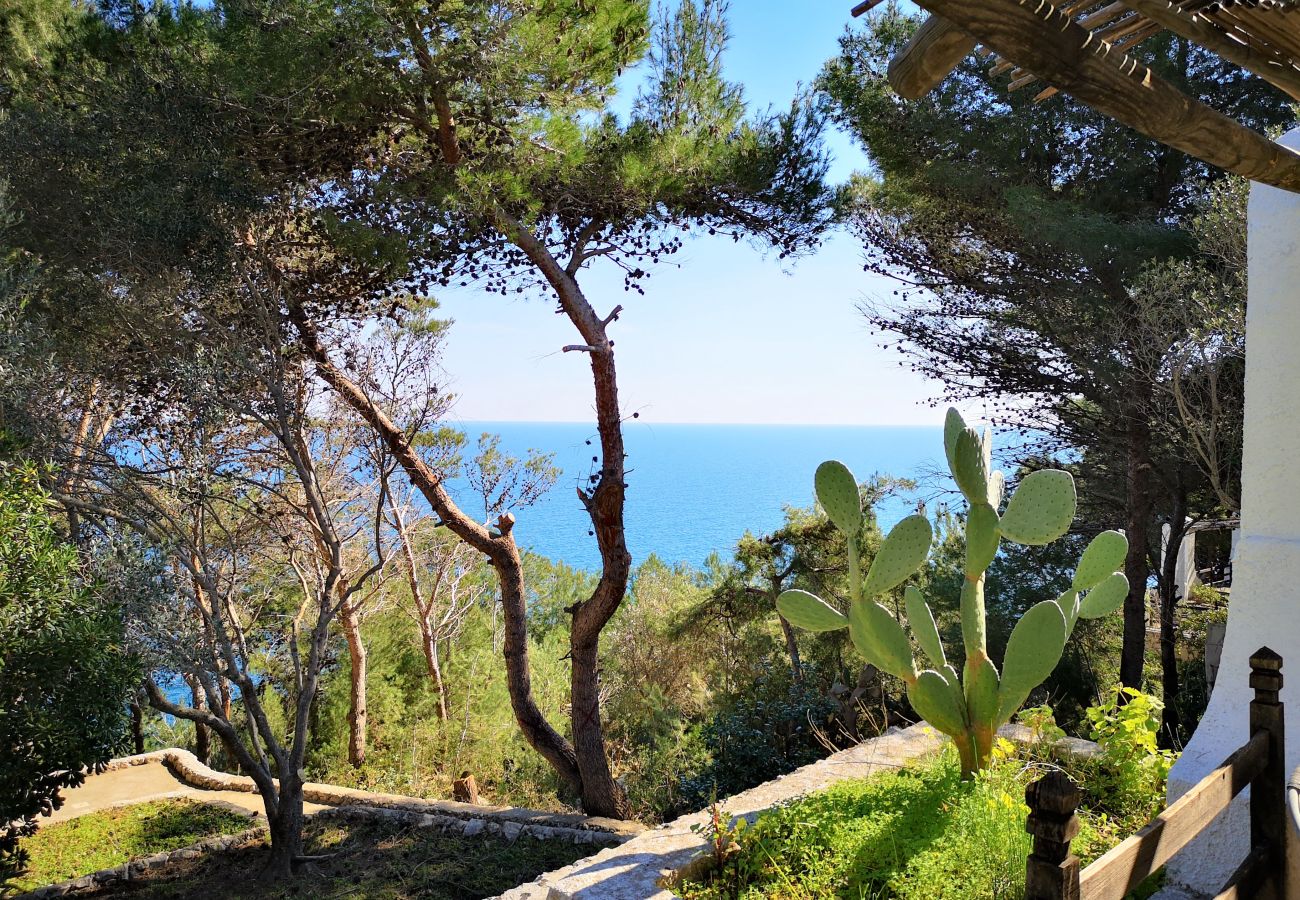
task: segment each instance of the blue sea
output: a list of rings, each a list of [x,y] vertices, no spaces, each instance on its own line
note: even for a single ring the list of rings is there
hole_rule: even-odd
[[[875,473],[918,479],[921,488],[909,497],[889,498],[877,511],[885,529],[914,510],[916,501],[936,495],[947,483],[934,474],[944,470],[941,427],[652,424],[630,421],[625,427],[628,467],[626,516],[628,545],[636,564],[653,554],[668,562],[701,565],[712,551],[727,557],[747,530],[759,535],[781,527],[786,506],[807,507],[813,503],[813,472],[822,461],[833,458],[846,462],[860,481]],[[516,511],[516,536],[522,547],[578,568],[598,569],[599,557],[586,513],[576,497],[576,487],[587,484],[597,449],[595,426],[577,423],[461,422],[472,446],[481,432],[500,434],[502,449],[522,457],[530,448],[552,453],[563,472],[552,491],[537,505]],[[452,488],[465,509],[475,509],[477,501],[463,483]]]

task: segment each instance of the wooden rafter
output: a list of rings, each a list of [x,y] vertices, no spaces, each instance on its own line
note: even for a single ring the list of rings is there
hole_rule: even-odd
[[[913,91],[928,83],[937,84],[961,59],[951,59],[961,35],[986,47],[1011,65],[1013,84],[1018,87],[1039,79],[1148,136],[1219,167],[1258,181],[1300,193],[1300,156],[1174,88],[1122,49],[1153,32],[1151,28],[1128,20],[1140,12],[1133,3],[1110,3],[1090,14],[1090,24],[1116,28],[1121,37],[1112,44],[1072,17],[1099,4],[1078,2],[1060,9],[1045,0],[916,0],[933,15],[925,42],[914,41],[891,64],[891,82]],[[1267,35],[1273,49],[1272,73],[1276,78],[1279,70],[1277,44],[1300,36],[1300,28],[1292,21],[1283,28],[1259,32],[1258,10],[1226,9],[1215,3],[1215,11],[1248,20],[1255,32]],[[928,65],[923,58],[908,60],[909,51],[922,57],[933,49],[937,54]],[[1262,64],[1261,51],[1251,48],[1257,64]],[[1291,64],[1295,56],[1281,60]]]
[[[1124,0],[1124,5],[1172,32],[1200,44],[1228,60],[1258,75],[1296,99],[1300,99],[1300,70],[1260,50],[1240,38],[1229,37],[1225,31],[1212,25],[1207,18],[1186,12],[1167,0]]]

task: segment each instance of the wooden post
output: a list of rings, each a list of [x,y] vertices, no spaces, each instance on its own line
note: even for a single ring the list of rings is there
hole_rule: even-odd
[[[1267,764],[1262,773],[1252,782],[1250,799],[1251,843],[1252,854],[1266,852],[1271,855],[1271,880],[1275,898],[1286,897],[1286,851],[1289,813],[1286,806],[1285,733],[1284,708],[1278,697],[1283,683],[1281,671],[1282,657],[1267,647],[1262,647],[1251,656],[1250,687],[1255,691],[1249,713],[1251,736],[1265,730],[1270,736],[1270,750]]]
[[[1078,858],[1071,853],[1070,843],[1079,831],[1079,822],[1075,814],[1081,799],[1080,791],[1065,773],[1055,770],[1026,787],[1026,801],[1031,810],[1026,823],[1026,831],[1033,836],[1033,850],[1027,861],[1025,900],[1080,900],[1079,876],[1081,867]]]

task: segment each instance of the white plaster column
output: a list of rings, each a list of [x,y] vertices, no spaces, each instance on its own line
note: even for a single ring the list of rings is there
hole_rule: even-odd
[[[1284,688],[1280,698],[1286,705],[1287,772],[1300,765],[1300,195],[1256,183],[1251,189],[1248,218],[1249,236],[1245,418],[1241,536],[1237,544],[1223,658],[1209,707],[1196,733],[1171,773],[1169,791],[1171,802],[1196,783],[1248,738],[1249,655],[1265,644],[1283,656]],[[1240,796],[1231,809],[1169,865],[1171,883],[1213,895],[1247,852],[1249,828],[1244,800]],[[1300,128],[1282,139],[1287,146],[1300,149]],[[1290,897],[1297,897],[1300,884],[1292,878]],[[1296,853],[1290,851],[1293,872]]]

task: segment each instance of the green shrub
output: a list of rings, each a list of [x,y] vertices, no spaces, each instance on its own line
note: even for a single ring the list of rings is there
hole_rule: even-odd
[[[899,770],[839,784],[766,813],[752,826],[728,830],[720,814],[703,830],[717,864],[702,880],[678,885],[678,893],[688,900],[812,900],[816,898],[896,898],[900,900],[998,900],[1021,897],[1030,839],[1025,830],[1024,787],[1058,764],[1050,761],[1050,744],[1062,735],[1048,707],[1025,709],[1019,718],[1040,737],[1030,748],[1017,748],[1001,738],[995,744],[990,767],[965,783],[954,748]],[[1085,865],[1141,826],[1164,804],[1165,781],[1173,756],[1156,746],[1161,704],[1154,698],[1126,689],[1086,712],[1102,752],[1091,760],[1067,759],[1059,762],[1084,788],[1081,829],[1072,846]]]
[[[951,749],[917,765],[834,786],[763,815],[755,825],[734,835],[741,850],[705,883],[683,884],[677,891],[688,900],[720,900],[724,898],[802,900],[817,898],[896,898],[900,900],[955,900],[1020,897],[1025,865],[1031,842],[1023,827],[1028,810],[1023,801],[1025,786],[1046,771],[1041,765],[1029,765],[1008,756],[1004,741],[994,751],[994,764],[971,781],[962,782],[958,757]],[[1085,813],[1075,849],[1083,857],[1093,859],[1117,840],[1110,819]]]
[[[1163,805],[1167,776],[1175,758],[1174,754],[1157,746],[1163,705],[1158,699],[1130,688],[1120,688],[1110,694],[1103,702],[1087,710],[1087,717],[1092,727],[1090,737],[1101,746],[1101,755],[1079,767],[1078,776],[1086,791],[1088,804],[1130,823],[1142,824],[1156,814]]]

